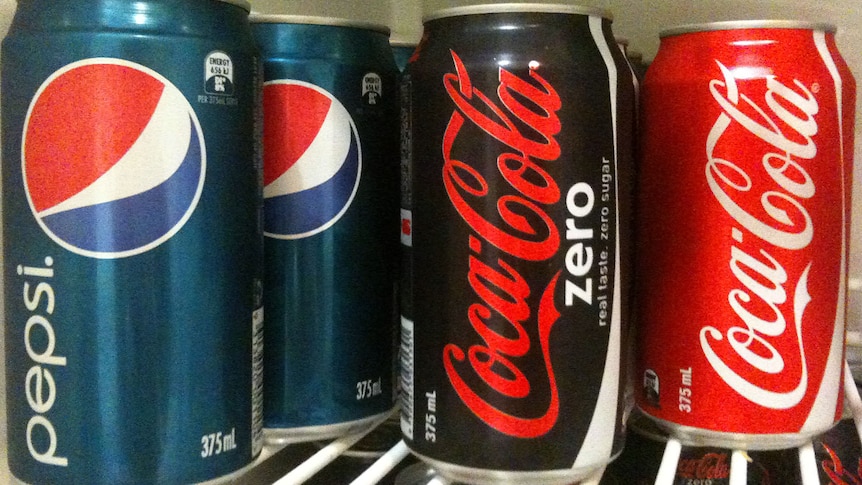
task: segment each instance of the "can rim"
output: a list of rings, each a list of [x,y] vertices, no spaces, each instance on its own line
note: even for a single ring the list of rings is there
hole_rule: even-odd
[[[631,414],[626,424],[627,429],[645,438],[661,443],[666,443],[670,436],[664,431],[647,415],[638,409],[635,409]]]
[[[837,29],[833,24],[822,22],[817,22],[793,20],[736,20],[732,21],[726,21],[692,24],[686,24],[673,27],[663,30],[659,34],[660,38],[669,37],[683,34],[713,31],[730,30],[759,29],[794,29],[824,31],[830,33],[835,33]]]
[[[353,20],[345,18],[317,16],[294,15],[274,14],[266,14],[253,12],[249,19],[251,23],[273,23],[290,24],[315,25],[356,28],[366,30],[370,30],[382,33],[388,36],[391,34],[391,29],[384,25],[371,22]]]
[[[219,0],[219,1],[237,6],[243,9],[248,12],[252,11],[251,10],[251,6],[249,2],[245,0]]]
[[[552,13],[597,16],[612,20],[612,15],[610,11],[602,8],[563,4],[523,3],[501,3],[497,4],[485,4],[455,7],[438,10],[423,16],[423,23],[443,18],[459,16],[504,13]]]

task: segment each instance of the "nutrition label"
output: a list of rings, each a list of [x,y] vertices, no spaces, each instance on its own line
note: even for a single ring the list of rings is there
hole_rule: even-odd
[[[263,308],[258,308],[253,314],[252,379],[252,434],[252,455],[257,456],[262,449],[263,443],[263,346],[264,339],[263,332]]]
[[[401,344],[400,351],[401,373],[401,424],[402,432],[407,439],[413,440],[413,399],[414,369],[413,365],[414,359],[414,344],[413,321],[401,317]]]

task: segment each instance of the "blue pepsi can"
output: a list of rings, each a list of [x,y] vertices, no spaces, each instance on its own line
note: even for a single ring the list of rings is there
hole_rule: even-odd
[[[361,429],[393,409],[395,300],[399,238],[398,73],[388,41],[389,31],[385,27],[332,18],[252,15],[252,29],[263,57],[265,304],[267,308],[267,342],[265,348],[264,428],[266,441],[275,443],[328,438]]]
[[[255,108],[260,92],[259,58],[248,24],[249,4],[238,0],[138,0],[132,3],[109,0],[21,0],[2,48],[2,172],[8,439],[9,466],[20,483],[167,484],[231,480],[253,461],[262,447],[262,248],[259,151],[255,139]]]
[[[408,64],[409,60],[415,51],[417,44],[409,41],[391,41],[390,43],[393,53],[399,71],[403,72]]]

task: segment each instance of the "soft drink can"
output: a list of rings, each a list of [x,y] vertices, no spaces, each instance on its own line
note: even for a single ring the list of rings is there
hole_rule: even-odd
[[[239,1],[196,0],[86,1],[21,0],[2,48],[3,213],[8,450],[11,473],[21,483],[77,483],[100,484],[185,483],[230,479],[251,463],[261,450],[262,235],[260,230],[259,157],[254,135],[255,104],[259,93],[259,64],[248,21],[249,4]]]
[[[642,162],[640,166],[637,239],[638,381],[637,403],[642,410],[682,441],[741,449],[767,449],[799,446],[832,427],[841,416],[855,95],[855,81],[835,47],[834,27],[793,21],[743,21],[681,27],[663,32],[660,49],[643,85]]]
[[[391,41],[390,44],[392,48],[396,64],[400,71],[404,70],[410,58],[415,50],[417,43],[406,41]]]
[[[612,35],[610,17],[604,10],[565,5],[503,4],[452,8],[425,17],[423,39],[405,73],[402,121],[409,134],[401,151],[410,197],[402,197],[404,219],[411,231],[403,246],[412,266],[412,292],[405,307],[413,313],[402,315],[402,431],[410,449],[446,479],[474,483],[571,483],[588,476],[611,461],[622,449],[623,384],[621,359],[628,307],[632,167],[633,87],[630,70]]]
[[[389,43],[388,27],[336,18],[275,15],[252,15],[252,30],[263,54],[265,301],[268,306],[265,357],[264,425],[267,442],[325,439],[365,428],[394,408],[393,392],[398,250],[398,73]]]

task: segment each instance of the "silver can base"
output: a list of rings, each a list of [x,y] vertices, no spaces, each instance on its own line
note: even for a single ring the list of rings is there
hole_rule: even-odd
[[[275,446],[337,438],[343,436],[357,433],[365,430],[377,421],[391,413],[392,409],[382,413],[353,421],[325,425],[291,428],[263,428],[264,444]]]
[[[238,483],[238,479],[248,472],[253,468],[259,464],[258,460],[260,456],[259,454],[253,461],[234,471],[224,475],[208,480],[194,484],[195,485],[222,485]],[[13,475],[11,478],[11,485],[32,485],[27,482],[22,481]]]
[[[566,485],[579,482],[591,477],[601,470],[617,457],[619,453],[611,457],[605,462],[589,467],[535,471],[517,471],[484,469],[451,464],[426,457],[413,451],[414,455],[420,459],[431,470],[422,470],[418,467],[413,468],[409,478],[417,480],[416,484],[427,483],[422,479],[438,478],[434,483],[441,483],[440,478],[444,478],[442,483],[452,484],[457,483],[463,483],[475,485],[525,484],[536,485]]]
[[[723,448],[735,450],[765,451],[786,449],[799,447],[811,442],[814,438],[828,431],[831,427],[798,433],[750,434],[719,432],[681,425],[660,419],[643,412],[643,414],[656,424],[660,428],[685,446],[701,447],[706,446]]]

